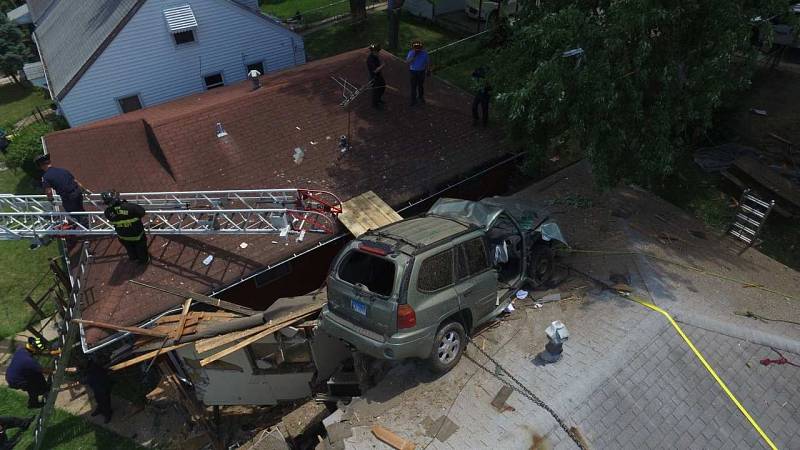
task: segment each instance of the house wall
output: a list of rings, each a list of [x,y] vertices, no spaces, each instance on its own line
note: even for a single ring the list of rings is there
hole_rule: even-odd
[[[416,16],[432,19],[434,14],[437,15],[455,11],[463,11],[465,6],[465,0],[438,0],[434,1],[428,0],[405,0],[403,7],[404,10]]]
[[[68,122],[73,126],[121,114],[117,99],[138,94],[144,108],[205,90],[203,76],[221,71],[226,85],[245,80],[247,64],[263,60],[267,73],[305,63],[305,52],[302,37],[264,18],[257,16],[226,0],[148,0],[61,101],[60,106]],[[190,4],[197,19],[196,42],[176,46],[162,12],[165,8]]]

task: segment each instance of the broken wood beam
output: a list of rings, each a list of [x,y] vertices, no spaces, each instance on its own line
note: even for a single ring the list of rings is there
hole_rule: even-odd
[[[376,437],[376,438],[397,450],[415,450],[415,444],[410,441],[379,425],[373,425],[371,431]]]
[[[154,357],[185,346],[190,344],[190,342],[164,347],[161,349],[149,352],[114,365],[110,367],[110,371],[115,371],[123,369],[132,366],[141,362],[146,361]]]
[[[321,306],[314,305],[315,308],[292,318],[279,322],[270,322],[266,325],[273,324],[259,333],[249,337],[236,344],[210,356],[200,360],[200,365],[205,366],[217,360],[225,357],[236,351],[241,349],[255,342],[268,336],[273,333],[282,329],[301,319],[304,319],[312,314],[316,314]],[[306,310],[311,308],[307,307],[302,309]]]
[[[258,312],[254,310],[219,299],[178,288],[153,285],[141,282],[137,280],[128,280],[130,283],[178,296],[191,299],[197,302],[213,306],[228,311],[244,315],[251,315]]]
[[[72,319],[73,322],[93,327],[131,333],[139,335],[157,337],[166,337],[169,336],[165,333],[160,332],[138,327],[132,327],[113,324],[97,321],[81,319]]]

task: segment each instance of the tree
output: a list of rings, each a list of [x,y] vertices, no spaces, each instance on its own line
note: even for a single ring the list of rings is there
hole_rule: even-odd
[[[29,56],[28,50],[23,42],[23,34],[19,28],[8,20],[5,14],[0,13],[0,73],[11,77],[16,83],[20,83],[16,75],[23,67],[25,61]]]
[[[494,75],[499,107],[506,117],[512,137],[532,144],[530,155],[534,164],[542,160],[549,148],[559,144],[580,146],[592,163],[597,180],[606,187],[621,179],[653,185],[674,170],[677,156],[711,125],[713,112],[720,106],[724,96],[749,85],[757,52],[750,42],[754,26],[768,27],[769,23],[757,17],[789,16],[789,0],[570,0],[558,2],[530,2],[521,12],[506,46],[496,55]]]

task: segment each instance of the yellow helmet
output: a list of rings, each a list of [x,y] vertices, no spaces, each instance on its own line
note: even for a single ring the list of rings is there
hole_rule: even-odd
[[[29,337],[25,347],[28,351],[36,353],[44,351],[47,348],[43,340],[37,337]]]

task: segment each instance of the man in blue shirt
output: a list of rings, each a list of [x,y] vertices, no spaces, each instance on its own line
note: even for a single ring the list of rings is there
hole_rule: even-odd
[[[68,171],[62,168],[52,167],[49,154],[45,154],[36,158],[36,163],[43,172],[42,181],[43,187],[49,200],[52,201],[54,192],[58,194],[61,198],[64,211],[69,212],[80,212],[84,211],[83,202],[83,191],[90,192]],[[75,221],[82,224],[84,226],[88,226],[88,221],[86,217],[77,215],[70,217]]]
[[[424,94],[424,82],[429,63],[429,57],[427,52],[423,49],[423,45],[421,41],[413,41],[412,48],[407,55],[406,61],[409,65],[411,85],[411,106],[415,105],[418,99],[423,104],[425,103]]]
[[[39,408],[45,405],[38,397],[45,394],[50,391],[50,386],[44,376],[44,370],[37,360],[32,355],[41,353],[46,349],[43,341],[38,338],[30,337],[24,348],[20,348],[15,352],[6,371],[6,380],[9,387],[15,389],[26,391],[29,397],[28,402],[28,408]]]

